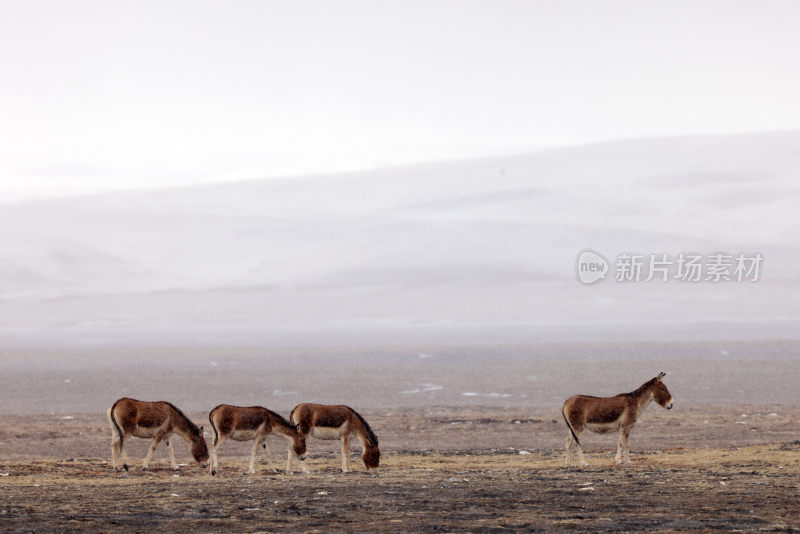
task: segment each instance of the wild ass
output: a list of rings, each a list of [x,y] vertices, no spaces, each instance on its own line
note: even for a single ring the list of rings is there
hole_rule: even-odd
[[[306,450],[306,444],[305,437],[299,433],[295,427],[278,414],[260,406],[242,407],[223,404],[214,408],[209,414],[209,420],[214,431],[214,439],[211,451],[211,475],[215,475],[218,468],[218,459],[217,450],[227,438],[237,441],[254,441],[254,444],[247,473],[254,474],[254,467],[256,455],[261,444],[267,449],[266,438],[273,431],[290,441],[286,473],[291,475],[291,458],[295,456],[304,461]],[[267,457],[271,470],[275,470],[269,458],[270,452]]]
[[[618,445],[615,460],[618,464],[622,462],[622,450],[624,445],[625,455],[625,463],[630,463],[629,452],[629,442],[631,430],[641,414],[653,400],[668,410],[673,407],[673,399],[662,379],[666,373],[661,372],[658,376],[643,384],[634,391],[604,398],[580,395],[571,396],[563,405],[562,414],[570,430],[566,442],[566,466],[570,466],[570,449],[573,442],[577,445],[578,456],[582,466],[588,465],[584,459],[579,437],[584,428],[602,434],[619,431]]]
[[[355,435],[361,443],[363,451],[362,459],[367,469],[378,468],[380,455],[378,439],[363,417],[351,408],[343,405],[324,405],[306,403],[296,406],[291,412],[290,421],[296,425],[299,432],[304,436],[310,435],[318,439],[329,440],[341,439],[342,445],[342,472],[350,472],[349,456],[351,435]],[[301,461],[301,468],[304,473],[308,473],[305,462]],[[291,469],[292,458],[290,454],[286,468]]]
[[[127,455],[124,450],[125,439],[129,436],[154,439],[141,469],[147,470],[151,459],[159,443],[163,440],[167,445],[172,469],[178,469],[172,445],[169,438],[175,432],[190,444],[192,457],[204,469],[209,456],[202,428],[196,425],[180,410],[170,403],[165,401],[151,402],[141,401],[129,398],[120,398],[107,411],[112,433],[112,467],[117,470],[117,455],[123,460],[123,467],[127,472],[129,468]]]

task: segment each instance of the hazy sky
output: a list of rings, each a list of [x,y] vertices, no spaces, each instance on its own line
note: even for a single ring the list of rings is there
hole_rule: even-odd
[[[640,2],[428,1],[244,2],[71,2],[65,1],[0,1],[0,201],[31,196],[352,169],[407,162],[487,155],[625,137],[736,132],[800,127],[800,2]]]

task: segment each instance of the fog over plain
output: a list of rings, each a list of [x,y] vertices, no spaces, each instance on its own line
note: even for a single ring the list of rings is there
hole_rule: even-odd
[[[800,132],[624,140],[500,157],[396,167],[362,172],[120,192],[10,203],[0,209],[0,329],[7,344],[323,344],[628,340],[796,338],[800,292],[797,206],[800,202]],[[764,260],[758,282],[659,282],[619,283],[610,278],[588,287],[575,278],[576,255],[584,248],[598,250],[613,262],[618,253],[762,253]]]

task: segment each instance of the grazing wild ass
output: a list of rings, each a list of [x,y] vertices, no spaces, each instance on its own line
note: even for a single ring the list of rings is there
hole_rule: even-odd
[[[291,412],[290,421],[296,425],[299,432],[306,437],[310,435],[318,439],[329,440],[341,439],[342,445],[342,472],[350,471],[349,459],[351,434],[353,434],[360,440],[363,450],[362,459],[367,469],[378,468],[380,455],[378,438],[363,418],[351,408],[341,405],[323,405],[306,403],[296,406]],[[301,460],[301,467],[304,473],[308,473],[305,463]],[[292,458],[290,454],[286,468],[291,469]]]
[[[295,426],[291,424],[278,414],[260,406],[242,407],[223,404],[214,408],[209,414],[209,420],[214,431],[214,439],[211,451],[211,475],[215,475],[218,468],[217,448],[228,438],[237,441],[254,441],[254,444],[247,473],[254,474],[254,467],[256,455],[261,444],[267,449],[266,438],[270,433],[274,432],[286,438],[289,442],[288,460],[286,473],[291,475],[291,457],[298,457],[301,461],[305,459],[306,447],[305,437],[298,432]],[[275,471],[268,454],[267,458],[271,469]]]
[[[202,428],[198,427],[180,410],[170,403],[165,401],[149,402],[126,398],[121,398],[115,402],[107,412],[112,432],[112,466],[116,470],[118,454],[123,462],[123,467],[127,472],[129,468],[127,455],[124,450],[125,439],[130,436],[154,439],[141,469],[147,470],[151,459],[159,443],[163,440],[167,445],[172,469],[178,469],[170,439],[171,434],[176,433],[190,444],[192,457],[205,469],[209,456]]]
[[[653,400],[668,410],[673,407],[673,398],[662,380],[666,373],[661,372],[658,376],[648,381],[632,392],[604,398],[580,395],[571,396],[563,405],[562,414],[570,430],[566,442],[566,466],[570,466],[570,449],[573,442],[577,445],[578,456],[582,466],[588,465],[584,459],[579,437],[584,429],[603,434],[619,431],[618,445],[615,459],[616,463],[621,463],[623,445],[625,452],[625,463],[630,463],[629,452],[629,442],[631,430],[640,415]]]

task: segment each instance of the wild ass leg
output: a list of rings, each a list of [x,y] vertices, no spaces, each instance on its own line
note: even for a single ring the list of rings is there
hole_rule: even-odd
[[[275,467],[271,461],[272,452],[267,439],[265,439],[262,446],[263,446],[268,465],[271,471],[277,473],[278,469]]]
[[[115,441],[114,443],[114,438],[112,437],[111,451],[112,453],[112,468],[117,471],[117,449]]]
[[[175,458],[174,451],[173,447],[169,438],[165,439],[165,441],[167,448],[170,460],[170,465],[173,470],[178,470],[179,468]]]
[[[350,470],[349,464],[350,448],[350,434],[345,434],[342,438],[342,472],[349,472]]]
[[[127,472],[129,469],[130,461],[125,450],[124,445],[124,440],[120,440],[119,447],[119,452],[123,463],[123,467]]]
[[[286,475],[292,475],[292,463],[295,456],[293,450],[290,448],[287,455],[287,460]],[[305,460],[300,460],[298,459],[301,469],[304,474],[309,474],[310,472],[306,466]]]
[[[617,452],[615,458],[615,462],[620,465],[623,461],[622,454],[624,448],[625,452],[625,463],[628,464],[630,463],[629,454],[629,445],[630,427],[621,427],[619,436]]]
[[[114,470],[117,470],[117,458],[119,449],[121,449],[121,438],[117,435],[116,431],[112,429],[112,441],[111,445],[112,455],[112,466]],[[126,468],[127,471],[127,465]]]
[[[111,430],[111,435],[112,468],[118,471],[117,465],[118,455],[121,455],[123,436],[119,433],[121,430],[115,420],[113,413],[113,405],[107,412],[107,414]],[[129,466],[125,465],[125,469],[127,470]]]
[[[149,469],[149,464],[160,442],[164,437],[163,435],[159,434],[154,437],[154,438],[150,448],[144,460],[142,469],[145,470]]]
[[[112,467],[117,471],[117,463],[118,457],[122,462],[122,466],[126,472],[129,470],[129,460],[124,449],[124,439],[115,432],[112,432]]]
[[[124,436],[118,433],[116,426],[115,424],[112,428],[112,442],[111,446],[112,452],[112,467],[114,470],[118,470],[117,464],[118,460],[122,460],[122,466],[127,472],[129,468],[129,462],[126,454],[124,450]]]
[[[585,461],[581,445],[578,445],[577,448],[579,460],[582,467],[585,467],[589,464]]]
[[[118,459],[122,461],[122,467],[125,471],[129,471],[129,463],[127,455],[124,450],[122,441],[118,437],[112,444],[112,466],[114,470],[119,470],[117,463]]]
[[[252,450],[248,469],[246,473],[249,474],[255,474],[254,466],[255,464],[255,458],[259,448],[261,445],[261,439],[257,436],[254,441],[254,445]]]
[[[256,457],[258,450],[262,445],[265,441],[266,437],[269,433],[269,430],[262,426],[256,436],[254,441],[254,445],[252,450],[251,455],[249,466],[247,474],[255,474],[254,466]]]
[[[217,450],[225,440],[227,436],[217,434],[214,442],[211,449],[211,454],[210,471],[212,476],[216,475],[218,468],[218,459]]]
[[[625,432],[624,447],[625,445],[625,462],[626,464],[630,464],[629,445],[631,428],[627,428]]]
[[[569,433],[566,440],[565,455],[565,467],[569,467],[570,465],[570,451],[573,440],[571,433]]]
[[[576,440],[577,453],[578,455],[579,461],[581,466],[584,467],[588,466],[588,464],[585,460],[582,449],[582,447],[578,441]],[[576,432],[576,436],[579,438],[580,434]]]
[[[287,461],[285,475],[291,475],[293,471],[292,464],[293,464],[294,454],[292,450],[290,449],[287,454]],[[303,460],[299,460],[299,462],[301,469],[304,474],[309,474],[309,471],[305,465],[305,463]]]

